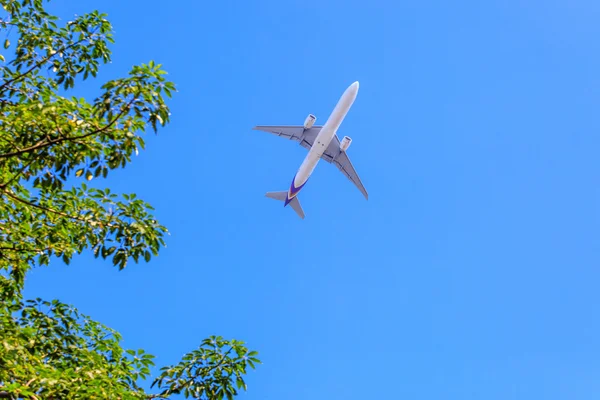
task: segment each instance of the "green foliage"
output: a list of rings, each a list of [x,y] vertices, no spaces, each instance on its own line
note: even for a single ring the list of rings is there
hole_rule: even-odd
[[[160,392],[156,394],[147,394],[137,382],[149,378],[154,357],[141,350],[123,349],[120,344],[121,336],[116,332],[80,313],[74,308],[55,300],[50,302],[37,299],[13,305],[12,316],[0,313],[0,398],[62,399],[141,399],[166,398],[178,394],[197,399],[232,399],[240,388],[247,389],[243,377],[249,364],[253,368],[258,361],[255,357],[256,353],[248,350],[242,342],[213,336],[205,340],[199,348],[184,356],[182,361],[175,366],[163,367],[160,374],[152,383]]]
[[[2,390],[15,396],[44,399],[101,398],[141,399],[148,396],[135,384],[138,378],[143,379],[149,375],[153,356],[146,354],[142,351],[124,351],[119,344],[121,338],[119,334],[84,315],[80,315],[75,309],[57,301],[48,302],[38,299],[28,301],[15,307],[18,317],[3,316],[0,346],[0,381],[6,385]]]
[[[26,270],[32,265],[47,265],[54,255],[68,263],[74,254],[90,247],[96,257],[111,257],[113,264],[123,269],[129,261],[150,260],[164,244],[164,236],[168,231],[150,215],[151,207],[133,195],[116,196],[109,191],[86,187],[83,182],[107,177],[111,170],[124,167],[145,145],[141,135],[149,125],[155,131],[169,122],[169,111],[164,99],[175,90],[174,84],[165,79],[166,72],[154,62],[133,67],[127,77],[110,81],[102,85],[100,94],[91,104],[85,99],[60,95],[74,87],[76,79],[97,75],[99,64],[109,62],[112,57],[108,46],[112,41],[112,27],[103,14],[96,11],[78,17],[62,26],[58,26],[56,17],[45,12],[40,1],[0,0],[8,15],[0,20],[0,30],[16,29],[20,35],[14,49],[14,58],[0,67],[0,231],[0,269],[9,272],[0,278],[0,298],[7,298],[18,293]],[[11,49],[12,45],[7,41],[4,46]],[[67,183],[73,185],[71,189],[65,189]]]
[[[121,335],[58,301],[22,301],[22,291],[26,273],[31,267],[47,265],[57,258],[68,264],[74,255],[88,250],[122,270],[131,262],[150,261],[165,244],[164,238],[168,231],[152,215],[152,207],[132,194],[117,195],[108,188],[91,187],[89,181],[106,179],[112,170],[125,167],[144,146],[143,133],[168,124],[170,113],[165,101],[175,90],[174,84],[166,79],[162,66],[153,62],[133,67],[127,76],[104,83],[94,101],[67,95],[78,81],[97,76],[99,66],[111,60],[112,28],[105,15],[94,11],[60,25],[57,17],[46,13],[42,0],[0,0],[5,13],[0,13],[0,31],[5,33],[4,54],[0,54],[0,398],[61,399],[122,399],[165,398],[178,393],[200,399],[230,399],[246,386],[243,378],[249,365],[252,369],[259,360],[239,341],[213,337],[204,341],[200,348],[186,355],[178,365],[163,368],[153,384],[158,393],[148,394],[138,385],[150,376],[153,357],[143,352],[122,349]]]
[[[152,386],[156,385],[164,390],[160,396],[183,393],[185,397],[215,399],[231,399],[238,394],[237,390],[242,388],[246,391],[246,384],[242,376],[247,373],[247,366],[255,369],[255,364],[261,362],[256,358],[257,352],[248,350],[241,341],[234,340],[228,341],[220,337],[213,336],[204,340],[200,348],[185,355],[179,365],[161,368],[162,374],[153,382]]]

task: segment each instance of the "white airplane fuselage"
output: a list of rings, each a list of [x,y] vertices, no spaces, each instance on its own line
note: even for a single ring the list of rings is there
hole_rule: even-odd
[[[329,145],[356,98],[359,86],[358,82],[354,82],[345,90],[328,119],[321,129],[304,160],[293,179],[289,190],[287,194],[286,205],[296,196],[304,186],[318,163],[322,155]]]

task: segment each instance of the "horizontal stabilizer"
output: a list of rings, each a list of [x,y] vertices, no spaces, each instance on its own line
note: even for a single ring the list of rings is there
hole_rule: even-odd
[[[305,215],[299,201],[297,197],[292,198],[289,202],[287,202],[288,198],[287,199],[288,191],[280,191],[278,192],[267,192],[265,195],[266,197],[277,200],[286,202],[284,206],[290,205],[300,218],[304,219]]]
[[[287,198],[287,191],[280,191],[276,192],[268,192],[266,193],[266,197],[281,201],[285,201]]]
[[[303,210],[297,197],[294,197],[289,203],[294,210],[300,218],[304,219],[305,216]]]

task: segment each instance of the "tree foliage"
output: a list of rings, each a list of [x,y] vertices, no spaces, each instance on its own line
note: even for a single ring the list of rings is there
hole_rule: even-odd
[[[242,342],[214,336],[204,340],[199,348],[185,355],[179,364],[162,368],[159,376],[153,380],[152,387],[157,387],[157,393],[149,394],[141,388],[139,382],[149,378],[154,357],[141,350],[123,349],[120,344],[121,336],[115,331],[80,313],[74,308],[55,300],[50,302],[37,299],[13,306],[13,316],[5,314],[0,315],[2,327],[0,353],[0,398],[63,399],[138,399],[166,398],[178,394],[200,399],[210,399],[233,398],[241,388],[246,389],[244,379],[248,366],[254,368],[259,361],[256,357],[256,352],[249,351]]]
[[[68,263],[73,255],[91,247],[96,256],[108,257],[120,268],[124,268],[129,260],[150,259],[164,243],[165,228],[152,217],[150,206],[133,195],[115,196],[111,191],[88,187],[82,182],[97,178],[106,178],[110,170],[125,166],[145,143],[141,135],[149,123],[154,129],[169,122],[169,111],[163,95],[170,96],[175,84],[165,79],[165,71],[153,62],[132,68],[127,77],[106,82],[101,88],[101,93],[92,103],[83,98],[65,96],[78,79],[97,75],[99,64],[109,62],[111,55],[108,45],[112,42],[112,28],[105,16],[97,11],[80,16],[60,27],[57,18],[44,11],[41,0],[1,0],[7,15],[0,22],[0,28],[7,30],[16,29],[19,35],[14,50],[14,58],[0,67],[0,192],[3,201],[0,213],[1,266],[10,273],[10,279],[2,281],[2,292],[18,289],[23,282],[24,272],[32,265],[47,265],[52,256],[58,256]],[[73,181],[73,186],[67,190],[67,181]],[[14,48],[7,40],[7,50]]]
[[[143,133],[150,128],[155,133],[169,122],[170,113],[165,101],[175,90],[175,85],[166,79],[166,71],[152,61],[132,68],[126,77],[105,82],[94,100],[68,95],[78,81],[96,77],[100,65],[111,61],[112,27],[105,15],[96,11],[79,16],[63,24],[45,10],[43,0],[0,0],[4,12],[0,18],[0,32],[5,33],[4,53],[0,55],[0,302],[0,398],[166,398],[178,392],[196,398],[219,399],[237,394],[237,389],[246,389],[243,377],[249,364],[252,368],[258,361],[242,342],[213,337],[204,341],[201,347],[185,356],[180,364],[162,369],[154,384],[159,392],[148,395],[137,383],[149,377],[153,357],[143,352],[121,349],[119,334],[81,314],[74,308],[57,301],[24,301],[21,294],[26,273],[31,267],[47,265],[58,258],[68,264],[74,255],[88,250],[122,270],[131,262],[150,261],[165,244],[166,229],[152,215],[153,208],[134,194],[115,195],[109,188],[90,187],[88,181],[107,178],[112,170],[125,167],[144,146]]]

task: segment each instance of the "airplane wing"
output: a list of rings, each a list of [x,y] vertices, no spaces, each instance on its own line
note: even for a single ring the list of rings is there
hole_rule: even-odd
[[[298,142],[303,147],[307,149],[311,148],[317,135],[323,126],[315,126],[305,130],[303,126],[299,126],[256,126],[252,129],[268,132],[281,137]]]
[[[341,150],[339,138],[335,135],[327,148],[321,157],[324,160],[335,165],[361,192],[368,201],[368,193],[353,166],[346,152]]]
[[[368,194],[345,151],[340,151],[340,141],[336,134],[331,141],[328,147],[322,155],[321,158],[329,163],[333,163],[361,192],[368,200]],[[314,126],[306,130],[301,126],[257,126],[252,129],[263,131],[298,142],[303,147],[307,149],[311,148],[317,135],[323,126]]]

